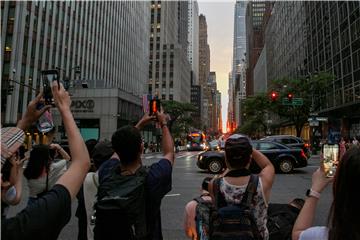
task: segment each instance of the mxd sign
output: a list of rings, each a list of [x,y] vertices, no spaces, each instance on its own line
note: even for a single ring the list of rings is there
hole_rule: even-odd
[[[95,104],[94,100],[88,99],[90,100],[76,100],[72,101],[71,106],[72,111],[75,112],[93,112],[95,105]]]

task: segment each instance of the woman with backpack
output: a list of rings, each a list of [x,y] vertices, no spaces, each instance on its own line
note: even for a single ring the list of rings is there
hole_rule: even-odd
[[[346,151],[337,168],[335,177],[326,177],[322,168],[320,168],[312,175],[312,187],[307,192],[308,197],[295,223],[292,234],[293,240],[305,240],[309,239],[324,240],[360,240],[360,195],[358,189],[358,181],[360,174],[360,147],[354,147]],[[322,192],[328,184],[333,181],[333,202],[331,207],[327,226],[318,227],[311,227],[314,219],[317,204]]]
[[[39,144],[34,146],[30,153],[29,160],[26,167],[24,171],[24,175],[28,181],[29,193],[29,199],[28,204],[32,204],[34,200],[35,200],[44,193],[51,189],[67,169],[67,160],[69,160],[68,155],[58,144],[54,144],[48,145]],[[54,157],[57,151],[64,159],[54,162]]]

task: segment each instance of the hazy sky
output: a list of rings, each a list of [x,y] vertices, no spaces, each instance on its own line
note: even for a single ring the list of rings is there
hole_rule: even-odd
[[[235,0],[232,1],[228,0],[217,1],[213,0],[199,0],[199,14],[205,15],[207,21],[208,31],[208,41],[210,48],[210,71],[215,71],[216,73],[217,85],[218,89],[221,93],[222,99],[222,112],[223,130],[226,131],[227,112],[228,100],[228,77],[232,67],[233,42],[234,14]]]

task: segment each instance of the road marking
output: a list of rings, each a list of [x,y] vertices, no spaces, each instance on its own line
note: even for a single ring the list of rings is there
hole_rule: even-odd
[[[165,197],[169,197],[180,196],[180,194],[176,193],[178,194],[169,194],[165,195]]]

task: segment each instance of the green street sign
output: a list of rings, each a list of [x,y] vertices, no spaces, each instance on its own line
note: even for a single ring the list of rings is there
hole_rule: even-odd
[[[291,102],[286,98],[283,98],[282,101],[282,105],[298,106],[304,105],[303,104],[303,98],[293,98]]]

